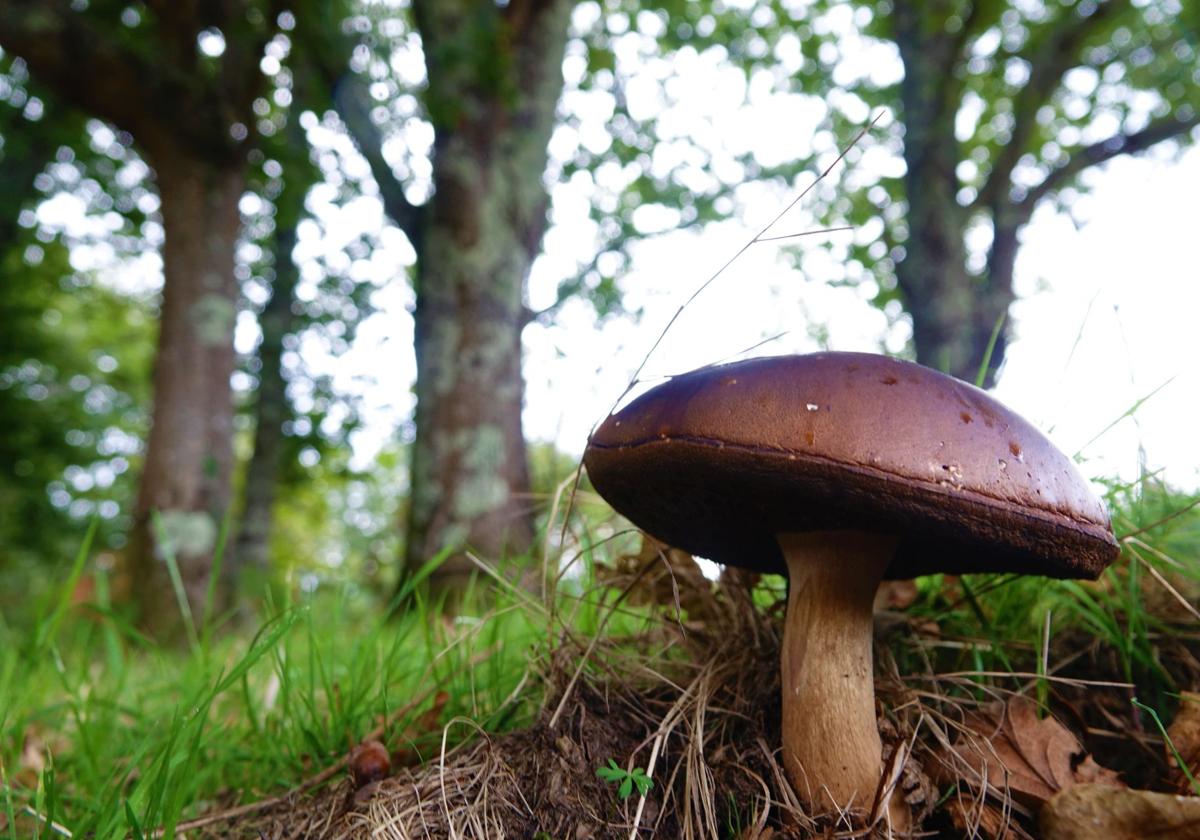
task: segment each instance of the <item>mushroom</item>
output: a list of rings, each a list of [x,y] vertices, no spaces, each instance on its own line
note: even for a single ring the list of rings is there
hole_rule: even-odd
[[[986,393],[968,384],[916,364],[878,355],[831,352],[755,359],[692,371],[653,388],[601,423],[589,440],[584,459],[593,486],[616,510],[656,538],[719,563],[788,575],[789,589],[781,656],[783,761],[792,785],[812,813],[870,810],[882,772],[882,753],[875,712],[872,655],[872,603],[879,581],[935,573],[1009,572],[1063,578],[1095,578],[1118,552],[1106,511],[1072,463],[1035,428]],[[894,795],[887,810],[894,829],[906,829],[908,807]]]

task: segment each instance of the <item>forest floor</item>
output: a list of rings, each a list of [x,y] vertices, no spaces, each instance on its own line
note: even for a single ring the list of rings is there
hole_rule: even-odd
[[[567,634],[537,676],[544,700],[533,724],[499,736],[478,733],[418,766],[399,766],[377,781],[346,774],[319,795],[290,797],[271,809],[213,832],[213,837],[558,838],[712,837],[759,840],[791,838],[889,836],[879,812],[843,819],[811,820],[793,794],[779,762],[779,649],[783,599],[763,610],[738,580],[716,588],[675,554],[648,576],[636,563],[618,584],[633,603],[676,603],[683,609],[633,637],[574,638]],[[1010,643],[1003,670],[937,671],[944,652],[990,647],[996,640],[944,633],[923,609],[908,612],[920,594],[914,586],[896,585],[884,591],[876,617],[879,723],[893,775],[923,837],[1154,837],[1157,819],[1165,837],[1194,836],[1200,825],[1200,797],[1186,803],[1173,795],[1194,793],[1190,776],[1179,767],[1149,705],[1140,707],[1120,650],[1082,627],[1051,636],[1046,646]],[[1194,765],[1200,762],[1200,696],[1187,693],[1200,689],[1200,619],[1174,597],[1175,585],[1160,598],[1141,596],[1149,622],[1159,678],[1179,690],[1158,695],[1174,716],[1171,744]],[[961,581],[942,579],[937,599],[962,599]],[[646,789],[618,783],[637,768],[652,782]],[[622,772],[609,782],[596,774],[611,758]],[[993,588],[1016,584],[1012,578],[992,581]],[[1114,800],[1114,791],[1127,789],[1130,800]],[[426,714],[437,717],[436,698]]]
[[[588,557],[579,576],[564,575],[551,604],[508,589],[484,616],[445,619],[426,605],[392,621],[370,621],[341,601],[287,605],[251,640],[202,642],[186,657],[133,645],[113,614],[99,609],[88,622],[61,613],[20,652],[0,652],[1,839],[37,836],[283,838],[728,838],[732,840],[888,836],[878,803],[853,819],[812,821],[796,799],[779,764],[779,652],[784,586],[779,578],[707,580],[685,554],[638,547],[635,536],[603,564]],[[1200,837],[1200,630],[1200,513],[1195,500],[1148,485],[1114,500],[1114,522],[1123,547],[1121,559],[1094,584],[1006,576],[936,577],[884,586],[876,610],[876,693],[887,770],[921,837]]]

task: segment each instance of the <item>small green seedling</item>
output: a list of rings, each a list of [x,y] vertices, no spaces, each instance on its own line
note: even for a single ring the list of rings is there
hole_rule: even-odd
[[[619,766],[614,759],[609,758],[607,767],[599,767],[596,774],[606,782],[615,784],[619,783],[618,795],[621,800],[627,799],[631,794],[635,785],[640,796],[644,796],[652,786],[653,781],[643,768],[635,768],[631,771],[627,771]]]

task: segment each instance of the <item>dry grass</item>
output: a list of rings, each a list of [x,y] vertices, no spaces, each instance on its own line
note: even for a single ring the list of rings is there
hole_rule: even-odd
[[[1158,786],[1167,776],[1162,741],[1140,729],[1114,648],[1075,629],[1037,645],[1011,644],[1012,667],[994,672],[945,669],[946,653],[988,645],[986,640],[944,634],[927,614],[883,611],[876,613],[876,694],[886,762],[879,792],[859,811],[815,820],[807,814],[785,778],[779,755],[779,649],[784,593],[773,601],[736,571],[715,585],[683,553],[646,547],[638,556],[620,558],[585,601],[605,603],[593,633],[580,634],[572,621],[546,612],[557,641],[530,665],[522,694],[542,698],[532,726],[502,735],[489,734],[462,717],[446,724],[433,759],[357,791],[346,777],[227,827],[223,837],[282,838],[414,838],[571,840],[644,837],[749,839],[887,837],[887,796],[907,800],[921,837],[1035,838],[1037,802],[1030,802],[998,753],[993,734],[978,722],[1014,696],[1039,698],[1099,759],[1137,786]],[[1199,638],[1194,631],[1157,635],[1155,653],[1180,687],[1200,684]],[[654,781],[646,796],[619,800],[615,788],[595,775],[611,758],[627,770],[644,767]],[[644,620],[637,632],[618,634],[608,619],[631,613]]]
[[[456,747],[446,748],[471,722],[459,718],[447,725],[438,757],[423,766],[407,769],[356,793],[346,778],[311,798],[296,799],[232,828],[233,836],[275,838],[455,838],[459,840],[498,840],[502,838],[758,838],[887,836],[887,827],[873,815],[887,813],[879,793],[871,810],[816,822],[806,814],[785,778],[779,758],[779,609],[756,608],[743,581],[735,577],[715,586],[674,558],[657,557],[626,567],[626,575],[607,584],[620,586],[624,595],[609,608],[619,610],[667,591],[688,610],[666,610],[643,632],[627,637],[580,638],[562,628],[559,646],[532,674],[544,693],[541,711],[532,727],[500,736],[479,732]],[[877,684],[887,756],[885,779],[890,795],[906,798],[919,820],[935,810],[936,792],[931,779],[979,775],[949,747],[975,736],[962,722],[971,704],[934,682],[932,687],[901,678],[887,654],[879,662]],[[968,826],[1023,813],[999,790],[1000,809],[984,806],[985,796],[953,796],[941,809]],[[647,796],[618,800],[615,789],[594,772],[611,758],[627,769],[644,767],[655,781]]]

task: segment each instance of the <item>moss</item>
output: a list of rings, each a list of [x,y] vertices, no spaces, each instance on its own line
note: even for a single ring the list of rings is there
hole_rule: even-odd
[[[442,529],[440,543],[436,549],[440,551],[446,548],[458,549],[465,545],[468,541],[469,535],[469,529],[465,524],[457,523],[453,523]]]
[[[160,559],[165,559],[168,553],[175,558],[183,557],[202,556],[209,554],[215,546],[218,534],[218,526],[213,517],[204,511],[165,510],[158,516],[158,525],[155,529],[157,540],[157,553]]]
[[[231,343],[236,319],[236,308],[233,302],[219,293],[210,293],[201,297],[192,307],[189,313],[194,330],[201,343],[211,346],[219,346]]]
[[[464,477],[454,501],[454,514],[456,519],[471,520],[501,507],[507,502],[509,490],[505,475],[506,452],[504,431],[497,425],[485,424],[463,433],[468,439],[460,442],[463,455],[461,465]]]

